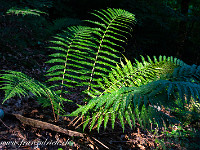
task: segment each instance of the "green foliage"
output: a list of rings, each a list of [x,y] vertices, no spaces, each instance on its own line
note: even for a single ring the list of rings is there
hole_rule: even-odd
[[[180,120],[182,121],[185,126],[189,125],[193,127],[197,127],[200,125],[198,124],[200,120],[200,103],[193,98],[192,98],[190,102],[185,105],[183,105],[181,100],[178,100],[176,104],[180,107],[173,110],[174,114],[174,116],[175,116]]]
[[[55,83],[48,89],[54,90],[58,98],[57,99],[60,107],[63,101],[70,101],[65,99],[64,95],[68,93],[68,88],[75,86],[86,86],[87,91],[99,86],[95,83],[99,77],[107,75],[110,71],[110,67],[114,68],[116,63],[118,63],[119,57],[115,53],[119,53],[119,49],[122,48],[121,43],[125,43],[127,34],[132,30],[132,26],[135,22],[134,15],[128,12],[121,9],[112,9],[108,8],[110,9],[98,11],[91,13],[101,21],[96,21],[86,20],[90,23],[98,27],[99,28],[95,28],[83,26],[75,26],[69,27],[63,34],[59,34],[55,37],[56,41],[51,41],[53,45],[50,48],[57,52],[50,55],[52,58],[46,63],[52,63],[53,65],[47,72],[47,76],[50,76],[48,82],[52,81]],[[7,82],[10,86],[6,86],[1,89],[5,90],[7,98],[4,101],[11,97],[15,96],[16,94],[27,95],[27,91],[33,90],[35,96],[40,96],[39,93],[35,93],[37,88],[36,85],[38,84],[30,84],[30,87],[23,84],[23,86],[17,86],[16,82],[23,82],[24,80],[21,76],[17,78],[15,83],[11,78],[5,78],[5,75],[2,75]],[[44,105],[51,104],[44,99],[40,98],[39,101]],[[14,90],[18,88],[20,90],[16,90],[14,94],[9,90],[12,86]],[[9,72],[12,74],[15,72]],[[115,43],[119,43],[119,45]]]
[[[29,96],[35,96],[39,98],[42,97],[44,97],[49,100],[48,101],[46,100],[44,104],[43,102],[44,106],[46,106],[53,105],[55,110],[61,109],[63,112],[63,110],[58,104],[58,103],[60,100],[60,98],[56,95],[54,91],[50,90],[47,86],[36,80],[31,78],[24,74],[20,72],[14,71],[3,71],[6,73],[0,74],[0,79],[3,79],[3,81],[0,81],[1,82],[3,82],[3,84],[1,84],[0,89],[5,91],[5,97],[3,101],[3,103],[7,100],[15,96],[20,96],[18,97],[24,96],[22,97]]]
[[[115,122],[119,120],[124,131],[124,129],[127,122],[131,128],[139,123],[141,127],[148,128],[151,123],[158,124],[159,127],[167,125],[181,122],[175,118],[173,118],[160,109],[162,107],[168,110],[173,110],[178,107],[176,102],[179,98],[182,104],[189,103],[192,97],[195,101],[199,100],[200,94],[200,66],[193,65],[191,66],[186,64],[177,58],[161,56],[157,59],[154,55],[153,60],[148,56],[148,60],[141,56],[142,62],[135,60],[134,64],[125,58],[126,64],[122,61],[120,63],[120,54],[126,41],[128,36],[132,30],[132,27],[135,23],[135,18],[133,14],[127,11],[120,9],[110,9],[95,11],[91,13],[96,20],[85,20],[90,26],[73,26],[69,27],[62,33],[54,37],[55,40],[51,41],[52,45],[50,48],[56,52],[50,55],[51,59],[46,63],[51,63],[52,67],[48,70],[46,74],[49,78],[47,82],[52,86],[49,87],[19,72],[9,71],[1,75],[4,84],[1,85],[1,89],[5,91],[5,98],[3,102],[12,97],[17,96],[27,96],[32,94],[40,99],[37,99],[45,106],[54,105],[52,106],[59,114],[62,109],[62,101],[70,101],[64,97],[69,91],[68,89],[75,86],[82,86],[86,89],[84,92],[93,97],[86,106],[82,106],[70,114],[72,116],[77,116],[81,114],[85,119],[82,127],[85,128],[89,125],[91,131],[95,126],[99,132],[102,125],[106,128],[110,118],[112,127],[114,129]],[[48,29],[51,31],[59,30],[66,25],[62,24],[59,26],[59,20],[55,20],[54,27]],[[14,10],[18,14],[23,11]],[[30,14],[30,9],[24,14]],[[41,17],[34,13],[35,17]],[[72,19],[71,22],[78,21]],[[28,15],[23,17],[30,17]]]
[[[175,58],[171,57],[160,56],[159,62],[155,57],[153,62],[150,58],[148,63],[143,59],[143,63],[139,63],[137,60],[135,65],[131,65],[128,60],[126,65],[122,64],[123,68],[122,69],[119,67],[109,75],[109,80],[105,78],[106,83],[104,87],[105,94],[99,97],[94,98],[85,106],[80,107],[76,111],[72,112],[71,116],[76,116],[80,114],[89,118],[90,116],[92,121],[95,117],[95,121],[90,126],[90,130],[92,125],[94,126],[96,120],[97,127],[99,123],[98,118],[106,118],[110,117],[113,125],[117,117],[120,121],[123,129],[124,129],[124,121],[125,119],[130,126],[135,125],[135,119],[139,122],[141,127],[147,128],[152,122],[156,123],[160,127],[171,124],[177,123],[181,123],[177,119],[173,118],[161,111],[159,107],[163,107],[170,110],[174,108],[178,107],[175,102],[179,97],[182,101],[182,104],[189,103],[192,96],[196,101],[200,96],[200,66],[194,65],[190,66]],[[164,60],[165,64],[158,72],[157,65],[161,67]],[[174,71],[169,70],[166,72],[167,65],[169,65],[168,68],[172,68]],[[126,79],[121,78],[121,76],[126,77]],[[109,116],[105,115],[109,112]],[[94,116],[90,114],[98,114]],[[113,119],[111,114],[115,117]],[[163,76],[163,69],[164,73],[165,76]],[[131,70],[136,72],[130,72]],[[104,129],[106,126],[104,124]],[[174,65],[170,64],[173,63]]]
[[[166,137],[164,142],[169,144],[165,145],[168,149],[171,148],[173,148],[173,146],[178,145],[179,145],[183,148],[188,149],[198,149],[199,145],[200,146],[198,142],[196,144],[195,140],[199,139],[199,135],[200,135],[198,130],[196,130],[193,128],[184,128],[181,126],[173,126],[172,131],[167,131],[163,132]]]
[[[119,53],[118,49],[123,48],[122,46],[116,43],[121,43],[125,42],[127,34],[132,30],[132,26],[135,21],[134,15],[126,11],[119,9],[108,9],[106,10],[96,11],[92,14],[100,20],[99,22],[95,21],[88,20],[86,21],[98,27],[97,28],[85,27],[84,26],[70,27],[66,30],[64,34],[59,34],[55,37],[56,41],[50,41],[57,46],[51,47],[50,48],[59,52],[49,55],[54,58],[47,62],[55,64],[46,72],[48,72],[47,76],[52,76],[48,81],[60,81],[53,85],[54,88],[60,86],[61,88],[59,94],[67,92],[65,89],[63,92],[63,88],[72,87],[75,85],[80,86],[86,86],[86,92],[92,90],[100,86],[94,83],[97,81],[100,76],[106,76],[110,72],[110,68],[115,68],[115,64],[118,63],[119,57],[118,53]]]
[[[122,87],[138,87],[142,85],[144,85],[157,79],[157,80],[161,77],[168,74],[173,72],[173,71],[176,67],[186,65],[184,62],[176,58],[163,56],[159,56],[159,57],[158,61],[154,55],[153,60],[148,56],[148,60],[147,62],[143,56],[141,56],[142,62],[139,62],[139,61],[135,59],[136,64],[135,62],[133,65],[130,61],[125,58],[126,64],[125,66],[122,60],[120,65],[121,66],[117,65],[116,69],[112,69],[112,71],[109,75],[108,77],[104,77],[102,82],[99,81],[99,83],[104,92],[102,93],[109,93],[117,90],[121,88]],[[100,92],[95,92],[98,93]]]
[[[27,47],[34,46],[38,44],[38,41],[42,41],[47,38],[47,30],[43,27],[47,26],[48,22],[46,18],[47,14],[45,8],[42,12],[38,7],[28,7],[31,6],[25,3],[25,2],[21,4],[15,3],[14,4],[14,1],[12,6],[8,5],[5,1],[2,6],[5,10],[2,12],[2,16],[0,18],[0,22],[1,29],[0,27],[1,37],[1,44],[3,48],[6,51],[11,50],[16,52],[17,50],[20,51]],[[12,49],[14,48],[15,50]]]
[[[7,14],[12,14],[19,15],[20,14],[24,16],[27,15],[33,15],[40,16],[40,14],[46,14],[46,13],[36,9],[31,9],[27,8],[21,9],[23,8],[18,8],[12,7],[14,8],[10,8],[6,13]]]
[[[28,0],[18,1],[12,2],[14,1],[2,1],[0,6],[2,11],[0,15],[0,27],[1,25],[0,32],[0,37],[1,46],[3,50],[8,51],[15,53],[18,51],[26,53],[23,49],[28,47],[37,46],[40,44],[44,44],[47,39],[56,33],[60,32],[67,27],[71,25],[76,25],[81,23],[80,19],[70,18],[66,16],[63,18],[59,18],[54,19],[50,18],[49,13],[48,13],[50,8],[53,7],[53,1],[49,0]]]

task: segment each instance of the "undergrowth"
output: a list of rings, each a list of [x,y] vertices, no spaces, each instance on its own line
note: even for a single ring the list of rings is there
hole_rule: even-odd
[[[54,52],[50,56],[50,60],[46,63],[51,63],[52,67],[47,72],[48,80],[45,84],[35,80],[20,72],[3,70],[3,72],[0,76],[3,80],[0,88],[5,91],[5,96],[3,103],[10,98],[16,96],[21,96],[34,95],[37,99],[44,107],[51,106],[53,110],[54,118],[58,121],[60,115],[66,115],[63,107],[66,102],[73,102],[64,96],[69,93],[69,89],[75,87],[85,87],[84,93],[91,97],[86,99],[87,105],[81,106],[69,115],[72,116],[80,116],[82,120],[79,125],[83,125],[84,130],[88,125],[90,130],[95,128],[99,131],[102,125],[106,128],[109,120],[111,120],[112,128],[114,128],[115,122],[119,120],[124,131],[126,122],[131,128],[135,127],[137,122],[143,128],[150,129],[150,124],[157,124],[159,127],[168,126],[172,124],[183,123],[180,117],[171,117],[166,111],[170,111],[170,113],[175,113],[177,109],[181,111],[186,103],[188,106],[193,99],[199,106],[200,88],[200,66],[192,65],[188,65],[182,61],[171,56],[170,57],[162,56],[150,58],[149,56],[141,56],[142,61],[135,60],[134,64],[121,55],[121,52],[124,51],[124,47],[136,21],[133,14],[121,9],[110,9],[95,11],[91,13],[97,20],[85,20],[89,26],[70,26],[62,33],[56,35],[49,48]],[[14,13],[22,13],[18,9]],[[56,118],[55,114],[59,115]]]

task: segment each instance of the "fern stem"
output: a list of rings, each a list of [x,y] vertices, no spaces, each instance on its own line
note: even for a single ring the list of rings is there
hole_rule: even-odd
[[[93,78],[95,68],[99,53],[100,53],[100,50],[104,39],[108,29],[110,26],[111,22],[114,22],[112,21],[116,19],[116,17],[114,18],[110,21],[110,23],[107,27],[102,38],[100,42],[100,45],[99,45],[97,53],[94,64],[93,65],[92,71],[89,83],[87,91],[88,90],[89,91],[91,87],[91,83]]]
[[[79,124],[75,129],[76,129],[87,121],[86,119],[85,121],[81,121],[83,122]],[[88,119],[91,120],[93,118]]]
[[[64,82],[66,69],[67,63],[68,58],[69,50],[73,41],[72,39],[72,42],[68,45],[70,45],[68,48],[66,59],[65,58],[65,63],[63,73],[61,85],[62,85],[61,88],[60,99],[62,96],[63,90],[63,86]],[[59,116],[60,108],[58,108],[57,120],[59,120]],[[59,102],[59,107],[61,104],[61,102]],[[75,36],[74,39],[76,36],[75,34]]]
[[[77,124],[80,119],[82,119],[82,117],[79,117],[75,123],[72,125],[75,126]]]
[[[54,107],[51,97],[48,92],[46,89],[46,91],[49,97],[51,104],[54,118],[55,122],[57,121],[56,118]]]
[[[78,117],[78,116],[74,118],[68,125],[69,127]]]

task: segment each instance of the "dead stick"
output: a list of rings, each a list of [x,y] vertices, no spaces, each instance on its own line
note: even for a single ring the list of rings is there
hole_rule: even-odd
[[[70,130],[65,129],[55,125],[45,122],[44,122],[37,120],[29,118],[27,118],[21,115],[17,114],[11,114],[13,115],[24,124],[32,126],[38,128],[46,129],[50,129],[50,130],[66,134],[67,135],[71,136],[84,137],[85,135],[85,134],[78,132]]]

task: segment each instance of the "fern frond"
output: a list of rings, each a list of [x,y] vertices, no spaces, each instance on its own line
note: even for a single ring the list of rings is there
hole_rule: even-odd
[[[135,59],[135,63],[133,64],[128,60],[125,58],[126,65],[121,61],[120,67],[118,64],[114,70],[113,68],[108,77],[103,77],[103,81],[98,82],[101,87],[104,91],[103,93],[108,93],[119,89],[122,87],[130,87],[128,86],[138,87],[140,86],[159,79],[164,77],[161,76],[166,75],[172,73],[174,69],[181,65],[181,66],[185,66],[187,65],[180,60],[176,58],[163,56],[159,56],[159,57],[158,61],[154,55],[154,60],[153,60],[148,56],[147,55],[148,61],[142,56],[141,55],[142,62],[139,62],[139,61]]]
[[[1,85],[1,89],[5,90],[5,98],[3,101],[3,103],[8,99],[17,95],[20,96],[27,96],[31,94],[29,93],[30,91],[33,95],[38,96],[46,95],[47,94],[45,90],[46,88],[44,85],[35,80],[20,72],[12,71],[3,71],[6,73],[2,74],[1,74],[0,78],[3,79],[3,84]]]
[[[120,120],[123,130],[124,128],[125,119],[130,126],[135,126],[136,120],[140,125],[142,127],[148,127],[152,123],[156,123],[159,127],[175,123],[182,123],[176,119],[171,117],[160,110],[159,107],[163,106],[164,108],[172,110],[177,107],[175,98],[178,98],[182,100],[182,104],[191,102],[191,97],[199,101],[200,92],[199,75],[200,77],[199,67],[194,65],[190,66],[175,58],[171,57],[162,57],[160,56],[158,60],[155,56],[153,61],[149,58],[148,62],[142,58],[142,63],[136,60],[136,64],[131,66],[130,62],[127,61],[127,65],[121,64],[122,68],[119,68],[112,72],[112,75],[105,79],[107,85],[114,87],[112,83],[119,82],[119,87],[116,86],[116,89],[104,92],[104,95],[95,98],[91,100],[88,104],[75,111],[77,115],[83,111],[82,115],[92,112],[98,113],[100,110],[103,115],[104,113],[103,118],[111,118],[112,127],[114,128],[114,124],[117,117]],[[130,87],[126,87],[117,80],[125,76],[130,75],[136,74],[137,72],[137,76],[132,76],[133,79],[131,80],[132,84],[126,84]],[[155,79],[152,77],[148,77],[148,73],[144,78],[144,82],[139,77],[145,75],[145,73],[140,73],[142,69],[146,68],[147,67],[154,71],[153,75],[160,78]],[[135,80],[139,80],[140,79],[141,85],[134,84]],[[163,78],[158,77],[164,74],[170,74]],[[107,120],[103,127],[106,128]],[[159,72],[154,70],[159,68]],[[103,88],[107,91],[106,87]],[[131,74],[130,71],[134,71]],[[108,115],[107,112],[111,112]],[[71,115],[75,115],[73,112]]]
[[[90,20],[85,20],[95,25],[100,27],[100,29],[93,33],[97,36],[97,42],[96,56],[91,70],[89,83],[87,91],[88,90],[89,92],[92,87],[92,82],[95,78],[95,75],[99,75],[101,71],[104,74],[100,74],[103,75],[109,73],[109,70],[102,65],[104,65],[111,68],[115,68],[115,64],[118,63],[119,56],[115,54],[119,52],[118,49],[120,48],[124,49],[121,45],[115,44],[120,42],[125,44],[126,38],[126,34],[130,34],[129,33],[132,29],[132,25],[136,24],[135,23],[135,19],[134,15],[124,10],[120,9],[112,9],[108,8],[110,9],[97,11],[90,13],[95,16],[101,21],[99,22],[92,21]]]
[[[100,28],[93,28],[80,26],[76,27],[69,27],[63,35],[60,34],[54,38],[58,40],[52,41],[51,42],[56,45],[49,48],[59,51],[51,55],[54,58],[47,62],[55,64],[48,71],[47,76],[53,76],[47,81],[57,81],[52,87],[61,87],[61,91],[64,91],[64,88],[68,88],[74,86],[84,86],[88,88],[85,92],[92,96],[95,94],[100,94],[100,92],[96,90],[99,86],[97,82],[101,76],[107,76],[110,71],[110,68],[115,68],[115,64],[119,63],[119,50],[124,48],[120,44],[125,43],[127,34],[132,30],[132,26],[135,22],[135,18],[134,15],[126,11],[119,9],[109,9],[105,10],[95,11],[92,14],[97,17],[100,21],[98,22],[89,20],[87,21],[95,25]]]
[[[60,98],[56,95],[54,91],[50,90],[47,86],[36,80],[20,72],[8,70],[8,71],[3,70],[4,74],[0,74],[0,78],[4,80],[1,81],[0,89],[1,89],[5,91],[5,97],[2,103],[11,98],[16,96],[21,97],[21,96],[25,97],[30,96],[30,97],[34,96],[39,99],[41,99],[39,101],[44,107],[53,105],[53,109],[55,109],[56,113],[59,108],[63,113],[64,111],[58,104],[58,103],[60,100]]]
[[[48,72],[47,76],[53,76],[47,81],[57,81],[57,84],[52,85],[55,87],[61,86],[61,93],[64,87],[72,87],[72,85],[77,84],[78,84],[78,80],[83,80],[89,77],[85,76],[83,78],[82,73],[83,75],[87,74],[82,70],[86,70],[87,66],[91,66],[92,64],[88,61],[86,61],[88,56],[92,55],[93,51],[88,51],[86,46],[84,45],[90,46],[94,46],[92,42],[88,39],[91,37],[91,33],[92,29],[88,27],[79,26],[77,27],[73,26],[75,27],[69,27],[67,31],[66,30],[64,34],[60,34],[54,38],[58,40],[57,41],[53,41],[51,42],[57,45],[56,47],[49,47],[51,48],[58,51],[58,53],[56,53],[49,55],[54,58],[46,62],[55,64],[46,72]],[[86,48],[82,51],[78,49],[80,46],[83,50],[84,46]],[[66,68],[69,67],[71,68]]]
[[[46,13],[36,9],[22,8],[17,8],[13,7],[9,9],[6,13],[8,14],[12,14],[19,15],[19,14],[24,15],[22,16],[29,15],[40,16],[42,14],[48,14]]]

